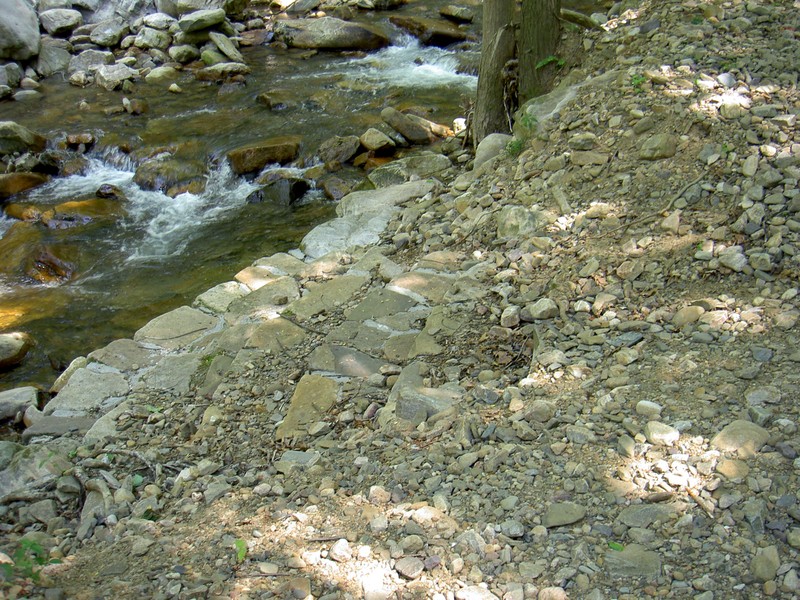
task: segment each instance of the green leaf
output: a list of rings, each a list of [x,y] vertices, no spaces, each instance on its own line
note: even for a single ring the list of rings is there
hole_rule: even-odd
[[[236,551],[236,558],[239,563],[243,562],[247,554],[248,549],[246,542],[242,539],[235,539],[234,544]]]
[[[132,484],[134,488],[141,486],[144,480],[143,476],[139,474],[134,474],[132,478]]]
[[[608,544],[609,548],[615,551],[623,551],[624,549],[624,545],[620,543],[611,541]]]

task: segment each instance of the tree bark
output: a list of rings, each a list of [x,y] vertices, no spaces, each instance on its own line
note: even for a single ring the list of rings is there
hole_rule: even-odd
[[[519,100],[521,105],[528,100],[546,92],[546,72],[548,68],[553,69],[553,65],[536,68],[537,64],[555,54],[560,36],[560,0],[523,0],[519,41]]]
[[[483,38],[476,100],[473,118],[474,140],[476,144],[491,133],[508,133],[510,129],[504,105],[504,91],[503,70],[506,64],[514,55],[514,38],[513,21],[515,0],[484,0],[483,13]]]

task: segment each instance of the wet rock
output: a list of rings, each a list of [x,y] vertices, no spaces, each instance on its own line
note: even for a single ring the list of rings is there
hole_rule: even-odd
[[[13,14],[14,18],[4,18],[0,28],[0,58],[15,60],[26,60],[38,54],[40,45],[39,20],[33,6],[23,0],[0,0],[0,13],[7,17]]]
[[[463,41],[467,39],[467,33],[452,23],[433,18],[409,16],[391,16],[389,20],[393,24],[401,28],[406,30],[426,45],[445,47],[457,42]]]
[[[424,144],[432,141],[432,135],[427,128],[407,115],[391,107],[386,107],[381,112],[381,119],[410,142],[416,144]]]
[[[195,72],[195,77],[200,81],[222,81],[240,75],[245,75],[251,72],[249,67],[243,63],[233,62],[223,62],[207,67]]]
[[[466,7],[453,5],[448,5],[443,7],[439,10],[439,14],[444,17],[457,23],[472,23],[474,19],[474,14],[472,10]]]
[[[33,340],[28,334],[19,332],[8,333],[0,334],[0,369],[4,370],[17,365],[22,362],[29,351],[33,346]]]
[[[322,162],[326,164],[346,163],[352,159],[357,153],[360,147],[360,141],[358,136],[336,136],[323,142],[318,149],[317,154]]]
[[[268,164],[275,163],[283,164],[292,161],[297,155],[301,139],[297,136],[283,136],[252,143],[235,149],[228,152],[227,156],[235,173],[240,175],[259,171]]]
[[[359,139],[361,145],[371,152],[380,153],[392,153],[396,146],[394,141],[387,135],[375,128],[370,128],[362,134]]]
[[[303,20],[284,20],[276,22],[274,26],[275,37],[291,47],[333,50],[373,50],[387,45],[389,41],[384,35],[375,31],[364,25],[352,23],[331,17],[322,17],[317,19]]]
[[[49,181],[50,177],[41,173],[37,173],[15,172],[17,173],[0,174],[0,200],[11,197],[16,194],[39,186]]]
[[[54,8],[56,9],[45,10],[39,14],[40,23],[47,33],[55,37],[67,36],[75,29],[83,23],[83,16],[79,11],[69,8]]]
[[[177,195],[183,191],[192,190],[197,193],[204,189],[206,170],[205,165],[198,161],[184,160],[167,155],[152,158],[145,161],[137,167],[133,181],[143,189],[148,190],[159,190],[172,196]]]

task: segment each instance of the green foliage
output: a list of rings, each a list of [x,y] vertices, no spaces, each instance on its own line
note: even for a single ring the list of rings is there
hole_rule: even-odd
[[[507,143],[506,147],[506,151],[511,157],[515,158],[519,156],[524,148],[525,144],[523,140],[514,138]]]
[[[554,55],[550,55],[536,63],[535,68],[537,70],[541,69],[550,64],[555,63],[558,69],[562,68],[565,64],[565,60]]]
[[[139,487],[143,484],[144,480],[143,476],[139,474],[134,474],[131,481],[133,488],[137,488]]]
[[[643,84],[647,81],[646,77],[640,74],[632,74],[630,77],[630,84],[633,89],[636,93],[644,93]]]
[[[248,549],[246,542],[242,539],[236,539],[234,542],[236,553],[236,559],[238,563],[243,562],[247,555]]]
[[[7,582],[11,582],[17,580],[27,580],[38,584],[40,577],[40,571],[43,566],[50,564],[58,564],[60,561],[48,558],[48,553],[41,545],[34,541],[23,538],[12,556],[13,564],[0,564],[1,569]]]
[[[611,541],[608,542],[608,546],[611,550],[618,551],[622,551],[625,549],[624,548],[623,544],[617,542]]]
[[[520,125],[526,129],[530,131],[534,129],[538,124],[538,120],[536,116],[528,114],[524,114],[519,120]]]

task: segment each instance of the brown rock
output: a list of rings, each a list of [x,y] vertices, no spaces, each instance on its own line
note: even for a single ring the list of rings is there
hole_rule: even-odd
[[[249,144],[235,149],[228,152],[227,156],[235,173],[239,175],[260,171],[266,165],[272,163],[286,163],[294,159],[298,154],[301,137],[297,136],[282,136]]]
[[[9,197],[13,195],[40,185],[50,180],[48,176],[40,173],[29,173],[22,172],[16,173],[0,174],[0,199]]]

